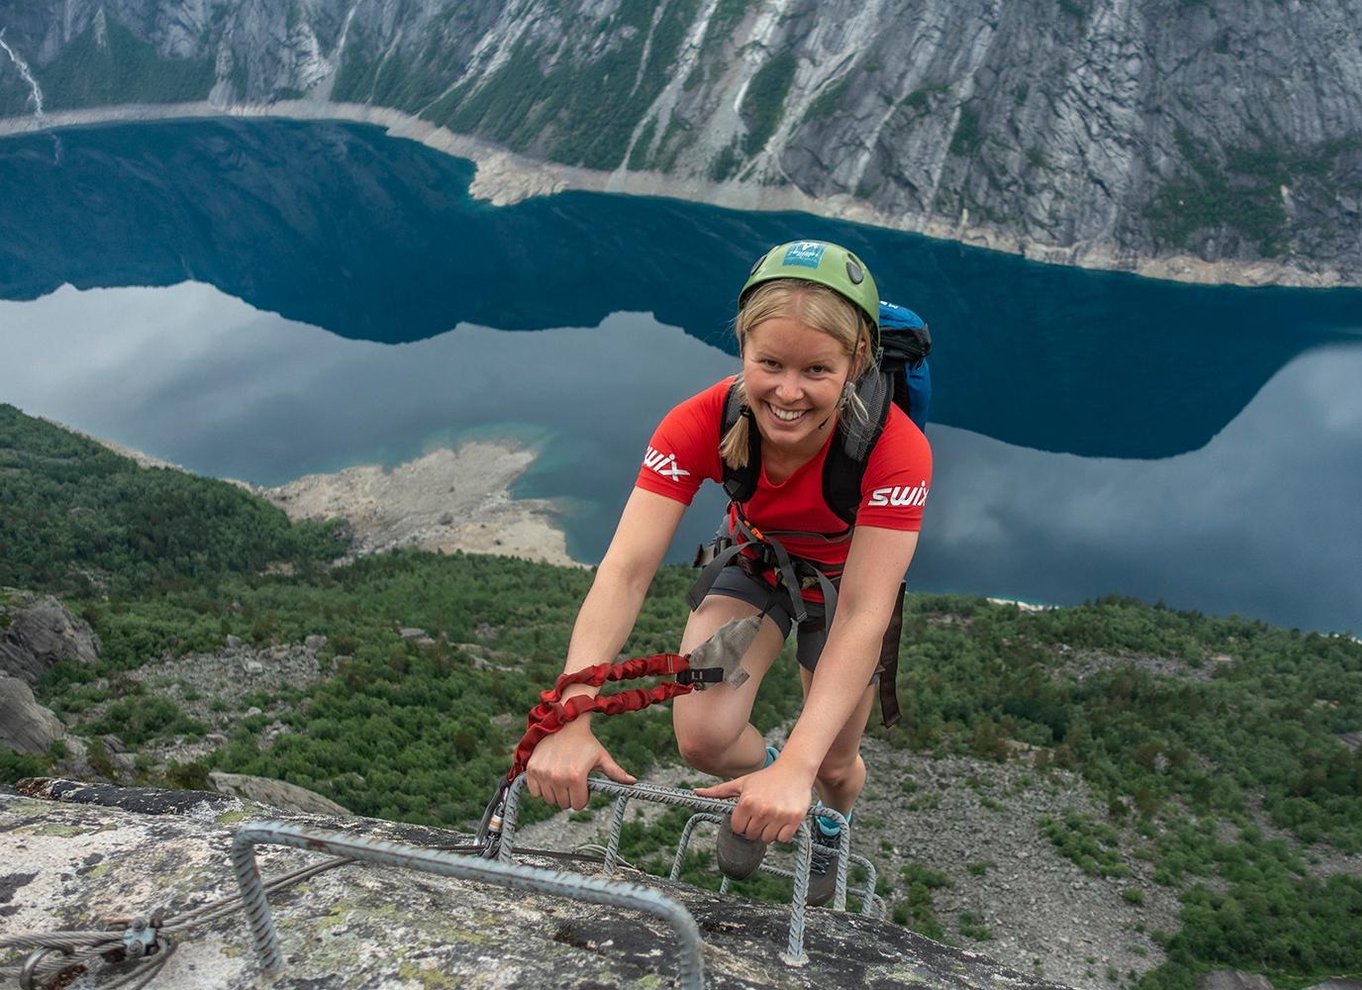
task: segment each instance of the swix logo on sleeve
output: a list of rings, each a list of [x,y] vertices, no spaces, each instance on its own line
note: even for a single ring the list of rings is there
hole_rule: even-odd
[[[925,504],[929,489],[925,481],[916,486],[890,486],[874,489],[867,501],[867,506],[921,506]]]
[[[674,454],[664,454],[649,446],[646,451],[643,465],[666,478],[677,481],[684,477],[689,476],[690,472],[679,467]]]

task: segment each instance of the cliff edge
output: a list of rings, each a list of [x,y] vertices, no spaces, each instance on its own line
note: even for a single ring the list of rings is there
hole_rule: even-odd
[[[286,814],[218,794],[85,785],[48,779],[22,781],[18,790],[0,790],[0,908],[6,939],[48,932],[127,928],[127,919],[159,917],[174,946],[151,986],[241,990],[262,986],[263,977],[242,911],[180,929],[181,922],[209,902],[238,894],[228,854],[235,831],[243,822],[280,819],[305,828],[438,849],[469,841],[465,835],[368,819],[337,819]],[[677,986],[677,938],[667,925],[650,916],[618,908],[410,871],[353,863],[328,870],[268,897],[284,954],[283,972],[267,985],[282,990],[335,987],[513,987],[531,989]],[[1055,985],[1006,969],[978,954],[942,945],[899,927],[847,913],[810,909],[803,938],[808,964],[793,968],[779,958],[787,943],[789,909],[624,872],[620,879],[654,886],[686,908],[701,930],[705,987],[716,990],[834,987],[1040,990]],[[266,881],[328,857],[281,847],[257,846],[257,862]],[[24,959],[11,950],[10,971]]]

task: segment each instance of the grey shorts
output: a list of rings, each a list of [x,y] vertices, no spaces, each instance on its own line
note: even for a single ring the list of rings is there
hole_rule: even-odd
[[[708,593],[737,599],[746,602],[759,610],[766,609],[766,614],[778,625],[783,638],[787,638],[795,623],[787,596],[779,592],[760,578],[749,574],[737,566],[727,566],[722,568]],[[796,643],[796,658],[802,667],[812,672],[815,668],[825,643],[827,634],[824,609],[822,603],[804,601],[808,617],[799,627]]]

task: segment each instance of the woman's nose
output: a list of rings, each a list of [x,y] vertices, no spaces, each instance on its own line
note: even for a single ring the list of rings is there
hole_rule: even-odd
[[[783,399],[797,398],[802,393],[797,373],[788,370],[780,375],[777,385],[777,396]]]

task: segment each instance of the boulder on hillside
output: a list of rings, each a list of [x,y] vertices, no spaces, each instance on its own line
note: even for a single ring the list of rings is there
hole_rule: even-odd
[[[0,675],[0,744],[27,755],[45,755],[54,741],[65,735],[64,726],[51,711],[38,704],[28,683],[20,678]]]
[[[215,771],[209,774],[209,782],[218,793],[236,796],[265,806],[291,812],[337,817],[350,817],[352,813],[335,802],[314,791],[280,780],[256,776]]]
[[[21,678],[31,685],[61,660],[71,660],[90,665],[97,660],[102,648],[98,638],[87,623],[67,610],[56,598],[10,589],[0,589],[0,674]]]
[[[285,964],[268,985],[275,990],[481,985],[539,990],[566,990],[626,986],[677,986],[680,941],[671,924],[637,911],[544,893],[359,862],[340,865],[267,895]],[[373,820],[283,816],[213,794],[84,787],[70,782],[24,781],[17,792],[0,789],[0,846],[21,851],[22,868],[0,878],[7,895],[5,925],[9,937],[34,938],[51,932],[113,927],[116,942],[122,930],[102,919],[150,917],[160,908],[177,944],[155,983],[181,990],[246,990],[263,984],[248,926],[239,910],[204,919],[188,916],[202,906],[239,893],[228,850],[245,820],[281,819],[317,832],[447,850],[468,842],[469,835]],[[780,960],[788,944],[789,906],[757,902],[627,872],[618,879],[651,886],[686,910],[698,925],[706,990],[813,990],[820,987],[913,988],[917,990],[1039,990],[1058,986],[1005,968],[977,953],[944,946],[898,926],[825,908],[808,911],[804,936],[807,964],[791,967]],[[267,883],[299,868],[333,861],[324,853],[257,844],[257,865]],[[22,952],[0,959],[0,982],[24,964]],[[522,864],[565,870],[562,860],[525,857]],[[161,813],[150,815],[124,810],[141,804]],[[156,794],[180,798],[173,806],[147,797]],[[591,875],[595,867],[574,860],[573,868]],[[64,803],[97,799],[122,805]],[[67,965],[58,955],[43,964]]]
[[[1263,975],[1234,970],[1217,970],[1201,974],[1197,980],[1197,990],[1273,990],[1273,984]]]

